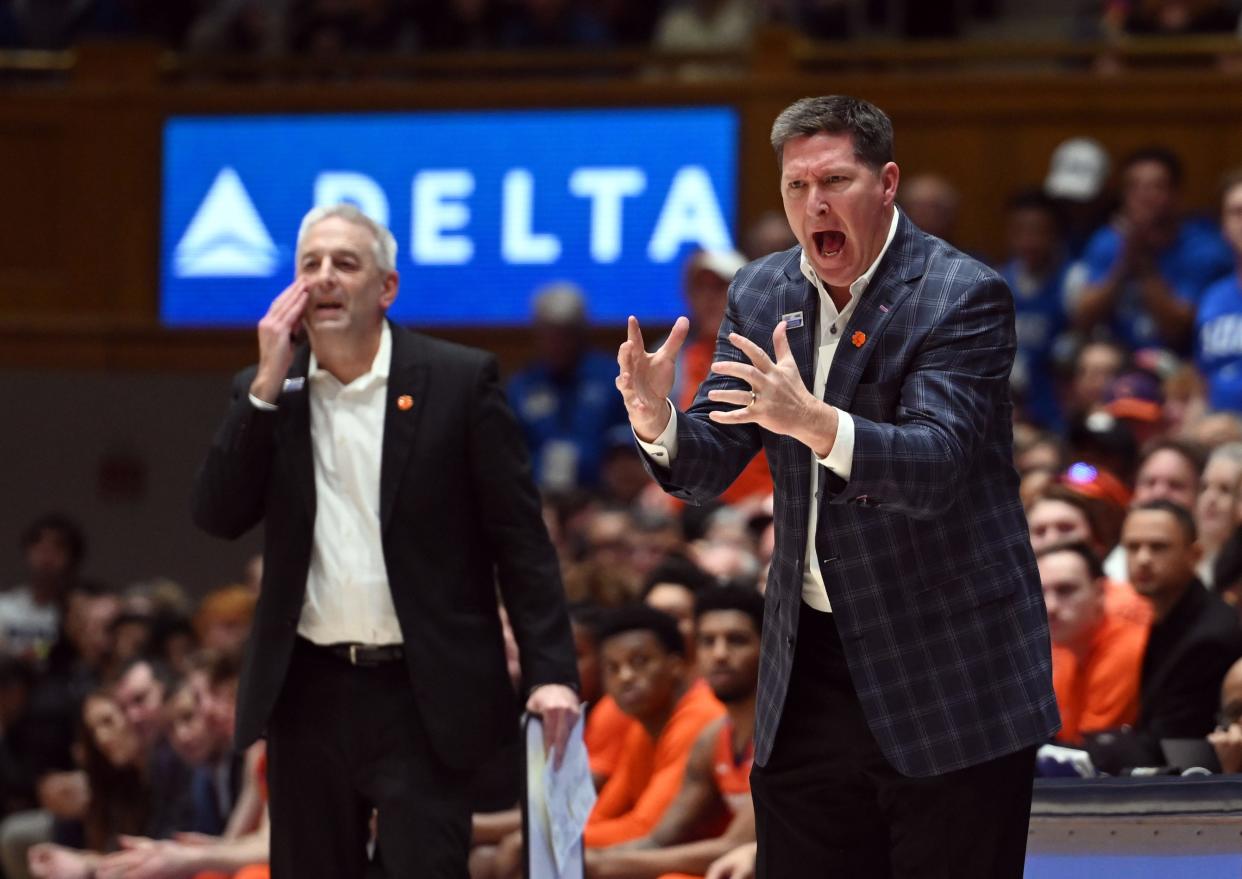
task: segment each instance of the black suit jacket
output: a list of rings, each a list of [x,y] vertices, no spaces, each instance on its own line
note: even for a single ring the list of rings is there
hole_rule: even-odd
[[[1086,747],[1097,769],[1118,775],[1130,767],[1159,766],[1167,762],[1161,744],[1162,739],[1201,739],[1213,730],[1219,705],[1221,683],[1230,666],[1242,655],[1242,632],[1235,611],[1195,579],[1164,620],[1153,624],[1143,659],[1139,715],[1134,726],[1089,735]]]
[[[1157,745],[1159,739],[1201,737],[1213,731],[1219,707],[1221,683],[1230,666],[1242,655],[1242,632],[1236,612],[1217,596],[1211,593],[1196,579],[1163,620],[1153,625],[1144,657],[1140,693],[1140,710],[1136,728],[1150,736]]]
[[[480,761],[500,741],[517,733],[518,700],[507,675],[495,593],[498,584],[518,641],[525,688],[545,683],[577,684],[576,663],[555,552],[547,536],[524,442],[499,384],[493,356],[394,327],[382,446],[379,510],[385,562],[416,702],[437,754],[450,766],[465,767]],[[195,523],[216,536],[235,539],[262,521],[265,526],[263,583],[238,695],[237,744],[243,748],[262,735],[285,680],[303,603],[311,552],[316,504],[307,373],[310,351],[305,345],[297,353],[275,411],[259,410],[247,399],[254,366],[235,377],[232,404],[196,480],[192,504]]]

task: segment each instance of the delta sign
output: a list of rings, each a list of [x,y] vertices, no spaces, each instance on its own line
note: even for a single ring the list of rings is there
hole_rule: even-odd
[[[531,292],[547,282],[569,280],[586,290],[592,322],[616,325],[630,313],[652,322],[669,321],[684,310],[680,295],[681,266],[691,250],[732,248],[736,205],[738,118],[730,108],[665,109],[171,118],[164,129],[160,318],[168,327],[253,325],[293,276],[297,229],[302,216],[314,206],[348,201],[392,230],[397,240],[400,293],[390,313],[398,322],[419,325],[520,325],[529,321]]]

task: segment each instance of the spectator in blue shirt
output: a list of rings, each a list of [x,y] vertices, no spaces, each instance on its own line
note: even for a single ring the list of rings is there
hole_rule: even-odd
[[[1179,158],[1169,150],[1155,147],[1134,152],[1122,166],[1122,205],[1117,219],[1094,235],[1083,257],[1084,284],[1071,287],[1066,302],[1076,327],[1085,333],[1104,329],[1132,348],[1162,346],[1183,354],[1188,352],[1196,308],[1204,288],[1228,272],[1231,262],[1228,251],[1212,224],[1182,219],[1178,208],[1183,172]]]
[[[1113,196],[1108,186],[1111,158],[1101,143],[1089,137],[1074,137],[1061,142],[1054,150],[1050,158],[1049,170],[1043,185],[1043,193],[1051,198],[1058,211],[1067,250],[1072,260],[1080,259],[1090,238],[1113,212]]]
[[[1060,429],[1062,420],[1054,377],[1056,348],[1067,326],[1063,305],[1063,284],[1068,267],[1055,203],[1039,191],[1020,193],[1012,198],[1007,207],[1008,261],[999,269],[1014,294],[1017,348],[1011,380],[1026,419],[1046,428]]]
[[[1227,176],[1222,188],[1221,221],[1224,236],[1233,253],[1237,266],[1236,271],[1213,284],[1205,292],[1196,317],[1196,361],[1208,385],[1208,403],[1213,410],[1224,410],[1242,413],[1242,169],[1237,169]]]
[[[562,491],[578,487],[594,487],[599,481],[601,459],[606,443],[606,434],[610,427],[629,424],[620,393],[616,390],[617,365],[614,357],[588,348],[585,296],[576,285],[559,281],[539,289],[534,298],[534,336],[537,358],[533,364],[513,377],[508,386],[509,399],[522,426],[533,459],[535,479],[544,490]]]

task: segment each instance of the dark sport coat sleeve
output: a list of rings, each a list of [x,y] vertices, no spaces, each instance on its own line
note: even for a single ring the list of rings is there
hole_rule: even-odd
[[[562,683],[577,688],[578,680],[558,561],[543,523],[540,497],[533,481],[530,462],[520,427],[500,386],[496,361],[489,355],[480,369],[470,405],[469,444],[471,490],[477,498],[483,532],[496,560],[497,581],[518,645],[525,689],[543,684]]]
[[[862,495],[884,504],[887,509],[918,519],[934,519],[949,510],[957,500],[997,408],[1008,398],[1009,376],[1016,346],[1012,297],[1001,278],[989,275],[967,287],[960,297],[947,303],[941,316],[932,324],[903,376],[890,382],[857,385],[852,410],[855,434],[850,480],[829,479],[830,503],[846,503]],[[878,420],[877,415],[888,415],[886,402],[894,396],[898,401],[891,420]]]
[[[274,457],[277,410],[264,410],[253,405],[249,399],[249,389],[255,370],[249,367],[233,379],[231,404],[226,417],[214,436],[205,461],[195,482],[191,503],[193,522],[208,533],[226,539],[237,538],[255,526],[264,517],[266,496]]]

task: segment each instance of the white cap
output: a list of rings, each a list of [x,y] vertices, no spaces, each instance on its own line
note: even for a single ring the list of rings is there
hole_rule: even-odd
[[[734,250],[698,250],[692,254],[687,263],[687,274],[700,270],[705,270],[709,271],[726,281],[731,281],[737,272],[747,264],[748,260],[740,253]]]
[[[564,325],[584,322],[586,315],[585,295],[579,286],[569,281],[556,281],[537,288],[532,300],[534,320],[547,323]]]
[[[1110,161],[1108,154],[1099,142],[1090,138],[1080,137],[1066,140],[1057,146],[1051,157],[1049,171],[1044,183],[1044,191],[1049,197],[1069,199],[1076,201],[1088,201],[1096,197],[1102,190],[1108,177]]]

